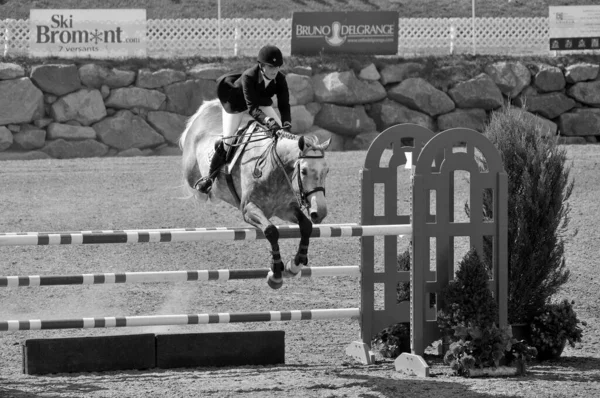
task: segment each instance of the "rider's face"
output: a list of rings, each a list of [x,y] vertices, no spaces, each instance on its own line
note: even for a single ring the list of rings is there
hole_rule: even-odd
[[[280,68],[281,67],[276,66],[272,66],[267,64],[261,64],[261,67],[263,72],[267,78],[271,80],[274,79],[278,72]]]

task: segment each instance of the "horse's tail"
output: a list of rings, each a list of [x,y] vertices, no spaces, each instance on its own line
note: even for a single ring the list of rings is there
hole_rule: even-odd
[[[204,101],[197,111],[187,120],[186,126],[179,139],[179,146],[182,151],[182,160],[184,183],[184,188],[187,193],[186,197],[206,198],[206,195],[200,194],[197,190],[193,188],[194,184],[200,177],[199,167],[196,157],[196,150],[197,138],[201,135],[215,133],[219,134],[222,128],[221,123],[221,108],[219,100]],[[186,140],[191,133],[188,142],[186,144]]]
[[[208,101],[204,101],[195,114],[188,118],[186,123],[186,127],[182,133],[179,140],[179,147],[183,150],[185,142],[186,137],[189,131],[194,123],[197,119],[207,119],[209,116],[214,114],[214,108],[220,104],[218,99]]]

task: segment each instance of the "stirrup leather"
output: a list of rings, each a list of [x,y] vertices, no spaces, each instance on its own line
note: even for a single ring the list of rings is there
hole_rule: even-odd
[[[215,151],[212,158],[210,163],[208,176],[205,176],[201,178],[195,183],[193,188],[197,190],[202,193],[208,193],[214,182],[214,180],[218,175],[221,168],[226,162],[227,152],[221,139],[215,143]]]

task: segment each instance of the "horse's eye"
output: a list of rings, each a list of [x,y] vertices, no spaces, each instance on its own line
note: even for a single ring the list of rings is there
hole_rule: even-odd
[[[308,169],[304,168],[301,170],[301,174],[305,176],[307,175],[307,170]]]

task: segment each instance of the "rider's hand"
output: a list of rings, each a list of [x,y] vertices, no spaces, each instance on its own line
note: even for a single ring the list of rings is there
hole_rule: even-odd
[[[265,120],[266,124],[266,125],[272,134],[275,134],[278,130],[282,129],[281,128],[275,119],[271,118],[267,119],[269,120]]]
[[[283,123],[282,129],[286,131],[287,133],[291,133],[291,129],[292,127],[291,123],[286,121],[286,122]]]

